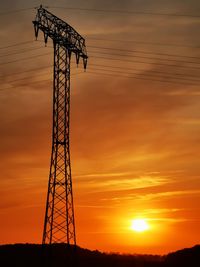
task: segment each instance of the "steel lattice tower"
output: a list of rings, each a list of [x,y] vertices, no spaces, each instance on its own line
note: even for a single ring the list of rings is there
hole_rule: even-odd
[[[54,52],[53,102],[53,123],[52,144],[52,148],[49,179],[44,226],[43,237],[42,243],[44,244],[59,243],[76,244],[75,224],[74,213],[71,170],[70,159],[70,144],[69,140],[70,120],[70,66],[71,54],[75,53],[77,65],[79,63],[79,59],[82,58],[85,70],[87,63],[87,56],[85,44],[85,40],[69,25],[49,12],[41,6],[37,10],[36,19],[33,21],[36,39],[40,29],[44,34],[44,40],[46,44],[49,36],[53,40]]]

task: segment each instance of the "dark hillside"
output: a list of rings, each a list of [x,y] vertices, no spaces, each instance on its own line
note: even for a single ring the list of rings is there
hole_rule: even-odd
[[[183,266],[195,267],[200,266],[200,245],[190,249],[185,249],[168,255],[163,257],[150,255],[130,255],[110,254],[102,253],[98,251],[92,251],[78,247],[68,246],[64,244],[58,244],[50,246],[45,246],[30,244],[16,244],[14,245],[4,245],[0,246],[0,266],[5,267],[9,266],[16,267],[43,267],[47,266],[52,267],[80,267],[144,267],[185,267]]]
[[[167,267],[173,266],[180,267],[200,267],[200,245],[197,245],[196,247],[184,249],[173,253],[168,254],[165,258],[165,263]]]

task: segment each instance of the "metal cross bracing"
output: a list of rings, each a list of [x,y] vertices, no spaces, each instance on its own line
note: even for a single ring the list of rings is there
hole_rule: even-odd
[[[85,40],[69,25],[52,14],[41,6],[37,10],[36,18],[33,22],[35,31],[36,39],[40,29],[44,34],[44,40],[46,44],[49,36],[53,40],[54,52],[54,63],[53,96],[53,120],[52,143],[52,148],[49,180],[46,207],[42,244],[60,243],[76,244],[75,220],[74,213],[71,170],[70,157],[70,73],[70,68],[71,54],[75,53],[77,65],[79,63],[79,59],[82,58],[84,67],[86,70],[87,60],[87,56],[85,44]]]

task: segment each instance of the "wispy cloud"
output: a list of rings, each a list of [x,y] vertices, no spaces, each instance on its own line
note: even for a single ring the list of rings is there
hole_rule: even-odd
[[[158,208],[156,209],[147,209],[143,210],[143,214],[161,214],[166,213],[164,214],[168,213],[172,213],[177,212],[182,210],[184,209],[176,208]]]
[[[195,189],[193,190],[186,190],[174,191],[160,192],[147,194],[143,195],[141,194],[139,195],[138,193],[137,198],[138,198],[142,200],[149,200],[165,198],[176,197],[188,195],[200,195],[200,190],[195,190]]]
[[[159,218],[151,218],[146,220],[150,221],[154,222],[153,221],[157,222],[155,221],[160,222],[166,222],[175,223],[188,221],[188,219],[184,218],[166,218],[168,217],[164,218],[166,217],[163,217]]]
[[[87,187],[92,189],[106,191],[125,190],[136,189],[140,189],[158,186],[160,186],[171,182],[171,179],[167,177],[159,177],[147,176],[135,177],[131,178],[123,177],[128,174],[126,173],[109,173],[105,174],[106,173],[102,174],[88,175],[84,178],[91,178],[86,182],[85,180],[84,182],[81,186]],[[121,177],[121,179],[116,179],[116,177]],[[102,177],[107,179],[101,179]],[[113,177],[113,179],[109,178]],[[130,175],[129,172],[128,175]]]
[[[114,173],[96,173],[81,175],[77,175],[76,178],[88,178],[103,177],[117,177],[126,176],[132,174],[131,172],[123,172],[119,173],[121,172],[117,173],[113,172]]]

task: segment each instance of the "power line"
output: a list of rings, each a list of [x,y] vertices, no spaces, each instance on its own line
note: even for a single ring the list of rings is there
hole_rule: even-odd
[[[15,75],[19,75],[25,73],[37,71],[38,73],[38,70],[43,70],[44,69],[51,68],[53,65],[48,66],[50,65],[46,66],[44,66],[39,68],[35,68],[31,69],[18,72],[15,72],[9,75],[1,75],[0,78],[7,78],[11,77]]]
[[[140,76],[147,76],[159,78],[163,78],[179,80],[183,81],[186,80],[184,81],[199,82],[200,84],[200,79],[192,79],[194,78],[191,79],[183,77],[185,76],[181,77],[174,77],[171,75],[167,75],[167,74],[160,76],[162,75],[158,75],[150,73],[144,73],[132,72],[128,72],[118,71],[110,69],[95,68],[95,70],[106,71],[110,71],[123,74],[132,74]],[[92,64],[95,66],[100,66],[97,64]]]
[[[176,76],[181,77],[198,78],[199,78],[199,76],[185,73],[175,72],[171,73],[171,72],[162,71],[150,70],[152,69],[148,70],[148,72],[160,74]],[[99,64],[90,63],[89,66],[91,65],[94,66],[109,68],[109,67],[111,68],[118,69],[122,69],[122,67],[116,66],[107,65]],[[123,70],[131,70],[142,71],[146,71],[143,69],[135,68],[131,67],[127,67]],[[200,79],[199,80],[200,82]]]
[[[27,77],[21,78],[9,81],[6,82],[11,83],[12,83],[20,81],[29,80],[33,78],[33,76],[29,76]],[[44,73],[40,74],[37,74],[37,78],[39,76],[44,76]]]
[[[11,53],[0,55],[0,57],[7,57],[8,56],[20,54],[28,52],[37,50],[41,50],[43,48],[41,47],[37,47],[35,48],[27,49],[23,50],[25,49],[17,51]]]
[[[109,69],[95,68],[94,69],[94,70],[101,71],[106,71],[124,74],[128,74],[132,75],[133,73],[133,75],[149,77],[148,76],[155,78],[153,77],[158,78],[162,78],[176,80],[186,81],[195,82],[199,82],[200,85],[200,80],[196,79],[192,79],[180,77],[175,77],[167,75],[163,76],[162,74],[162,76],[154,74],[146,73],[130,72],[126,72],[114,70]]]
[[[197,84],[186,83],[182,83],[176,80],[184,80],[192,82],[196,82],[200,81],[200,80],[190,79],[183,78],[179,77],[166,76],[150,75],[141,73],[127,72],[117,71],[110,69],[103,69],[93,68],[93,70],[103,72],[104,75],[106,71],[106,74],[113,73],[121,74],[116,76],[129,78],[133,78],[143,80],[147,80],[161,82],[173,83],[177,84],[192,85],[197,86]],[[21,78],[9,81],[8,82],[10,83],[29,80],[34,76],[29,76],[27,77]],[[31,69],[33,70],[28,70],[25,72],[35,71],[39,70],[37,69]],[[104,66],[106,65],[102,65],[94,64],[93,65],[100,66]],[[13,76],[11,75],[7,76],[4,76],[5,78]],[[39,77],[37,76],[42,76],[45,74],[40,74],[36,76]],[[108,66],[113,68],[116,66]],[[157,80],[161,78],[165,78],[163,79],[161,80]],[[18,74],[21,73],[25,73],[23,72],[18,72]],[[39,69],[44,69],[44,67],[43,67]],[[164,80],[164,79],[167,79],[168,80]],[[128,73],[128,77],[127,75]]]
[[[30,72],[37,72],[38,74],[38,70],[42,70],[47,69],[53,67],[53,65],[47,65],[39,68],[38,67],[36,68],[25,70],[17,72],[15,72],[9,75],[1,75],[0,78],[7,78],[15,76],[13,75],[18,75]],[[72,68],[75,69],[77,68]]]
[[[30,82],[27,84],[21,84],[20,86],[30,85],[41,82],[50,82],[51,80],[51,82],[54,80],[50,79],[46,79],[44,80],[40,80],[32,82]],[[0,89],[0,91],[7,90],[7,89],[16,88],[14,87],[16,86],[12,85],[11,86],[6,88]],[[79,73],[74,73],[70,75],[73,76],[74,76],[85,73],[86,72],[77,72]],[[30,77],[27,77],[26,80],[30,79]],[[26,79],[21,79],[21,81],[25,80]],[[19,79],[18,81],[20,81]],[[12,82],[14,82],[13,80]]]
[[[105,53],[101,52],[96,52],[100,54],[105,54],[117,56],[122,56],[135,57],[151,59],[156,60],[164,60],[168,61],[169,59],[154,58],[144,57],[136,55],[126,55]],[[32,58],[43,56],[43,55],[37,55],[35,56],[16,60],[11,61],[2,63],[0,65],[8,64],[11,63],[23,60],[34,59]],[[182,75],[190,77],[197,78],[195,75],[190,75],[178,73],[174,73],[172,74],[178,75]],[[190,66],[186,67],[187,66],[172,65],[166,64],[162,64],[163,65],[179,67],[192,68],[194,68]],[[132,61],[135,63],[141,63],[145,64],[149,63],[152,64],[156,64],[154,63],[156,62],[150,62]],[[6,55],[16,54],[24,51],[28,51],[28,49],[24,50],[21,50],[17,52],[12,53]],[[13,46],[20,45],[25,43],[29,43],[29,40],[28,42],[24,42],[16,44]],[[172,75],[169,73],[156,71],[161,74],[161,73],[166,75],[167,74]],[[105,58],[108,60],[119,60],[121,59],[117,59]],[[181,61],[170,59],[172,60],[181,63],[183,63],[183,61]],[[198,63],[196,62],[189,62],[184,61],[184,63]],[[40,48],[31,48],[30,51],[33,50],[38,49]],[[111,51],[111,48],[108,48],[106,47],[102,49],[110,49]],[[120,50],[127,51],[123,49],[115,49],[122,51]],[[93,47],[98,49],[101,47]],[[135,50],[127,50],[129,51],[137,51]],[[46,53],[45,55],[49,54],[50,53]],[[160,65],[161,63],[156,63]],[[125,61],[124,59],[121,61]],[[199,62],[198,64],[200,64]],[[137,70],[136,68],[135,70]]]
[[[33,7],[29,7],[31,8],[17,9],[8,11],[0,12],[0,16],[3,15],[11,14],[16,13],[27,11],[29,10],[33,10],[35,8]]]
[[[200,16],[199,15],[189,14],[168,13],[159,12],[143,11],[138,11],[120,10],[115,10],[103,9],[85,8],[70,7],[62,6],[51,6],[48,8],[57,9],[65,9],[79,11],[95,12],[108,13],[113,13],[126,14],[143,15],[157,16],[178,17],[198,18],[200,18]]]
[[[63,9],[79,11],[93,12],[108,13],[112,13],[136,15],[158,16],[175,17],[179,17],[196,18],[200,18],[200,16],[195,14],[190,14],[172,13],[159,12],[145,11],[138,11],[122,10],[104,9],[85,8],[70,7],[62,6],[51,6],[46,8],[59,9]],[[35,9],[35,7],[28,7],[30,8],[25,8],[12,10],[1,12],[0,11],[0,15],[4,15],[22,12]]]
[[[86,72],[92,74],[108,76],[113,77],[118,77],[134,79],[143,80],[158,82],[169,84],[185,85],[190,86],[199,86],[199,84],[195,84],[183,83],[167,80],[162,80],[147,78],[140,77],[136,76],[132,76],[122,75],[110,73],[90,71]],[[25,85],[27,85],[31,85],[36,83],[52,81],[51,82],[53,81],[49,79],[44,79],[46,80],[41,80],[32,82]],[[11,86],[11,87],[1,89],[1,91],[13,88],[15,88],[15,86]],[[82,74],[85,72],[80,72],[82,73],[72,74],[73,75],[77,75]],[[24,86],[24,85],[20,85],[20,86]]]
[[[183,73],[181,73],[173,72],[173,75],[181,76],[186,77],[186,75],[189,79],[189,77],[198,78],[198,77],[194,75],[190,75]],[[166,75],[171,75],[171,73],[167,72],[158,71],[152,70],[149,71],[152,72]],[[33,59],[37,57],[40,57],[46,54],[41,54],[43,55],[37,55],[30,57],[24,58],[21,60],[26,60]],[[126,59],[120,60],[122,59],[112,58],[96,57],[98,58],[102,58],[108,60],[118,60],[124,62],[122,61],[127,61]],[[19,59],[17,60],[15,60],[7,62],[2,63],[1,65],[7,64],[15,62],[22,61]],[[146,64],[149,62],[137,61],[130,61],[130,60],[127,62],[131,62],[135,63],[139,62],[140,63]],[[116,66],[100,65],[98,66],[104,67],[108,67],[117,68]],[[141,69],[135,68],[128,68],[134,70],[141,71]],[[22,73],[24,73],[22,72],[17,72],[10,75],[14,75]],[[28,72],[32,70],[25,70],[24,72]],[[46,53],[47,56],[50,53]],[[155,62],[151,63],[149,64],[154,64]],[[39,69],[43,69],[45,67],[43,67]],[[165,65],[167,64],[163,64],[161,65]],[[2,76],[0,77],[4,77],[6,76]],[[95,65],[94,63],[93,65]],[[98,65],[97,63],[96,65]],[[127,67],[126,69],[128,69]]]
[[[4,46],[0,47],[0,49],[6,49],[12,47],[19,46],[30,43],[33,43],[35,41],[24,41],[26,42],[22,42],[16,43],[12,45]]]
[[[165,78],[169,79],[176,80],[195,82],[200,82],[200,80],[196,79],[190,79],[184,76],[174,77],[171,73],[169,74],[164,72],[160,72],[165,75],[163,76],[150,73],[146,73],[130,72],[116,71],[112,70],[112,68],[116,68],[120,69],[120,67],[103,65],[97,64],[91,64],[91,65],[99,67],[103,67],[103,70],[102,68],[98,69],[97,68],[94,70],[106,71],[110,71],[122,74],[127,74],[148,77],[159,78]],[[1,76],[5,78],[14,77],[12,76],[18,74],[22,74],[26,72],[38,72],[39,69],[46,69],[51,67],[40,67],[42,68],[37,68],[29,70],[18,72],[11,75],[3,76]],[[21,78],[15,80],[7,81],[10,83],[18,81],[25,80],[32,78],[32,75],[31,77],[27,77]],[[44,74],[45,73],[37,75],[38,76],[43,76]],[[138,69],[131,68],[131,70],[137,70],[138,72]],[[75,69],[74,67],[73,69]]]
[[[44,80],[40,80],[28,83],[29,84],[26,84],[28,86],[36,83],[45,82],[49,82],[53,80],[49,79],[46,79]],[[11,89],[15,88],[15,89],[20,87],[18,86],[16,88],[13,84],[12,86],[0,89],[0,91],[8,90]],[[24,84],[23,85],[19,85],[21,86],[24,86]]]
[[[114,58],[100,57],[95,55],[90,57],[103,59],[110,60],[115,60],[128,62],[139,63],[145,64],[160,65],[168,66],[173,67],[185,68],[192,69],[200,69],[200,67],[190,66],[177,65],[173,64],[169,64],[154,62],[146,62],[142,61],[130,60]],[[11,61],[0,63],[0,65],[6,65],[12,63],[13,63],[21,61],[28,60],[43,56],[51,54],[52,53],[45,53],[43,54],[37,55],[20,59],[13,60]],[[126,56],[128,55],[112,54],[100,52],[96,52],[99,54],[102,54],[118,56]],[[141,56],[136,56],[134,57],[141,58],[145,58]],[[151,59],[157,60],[157,58],[148,58]]]
[[[97,58],[109,60],[115,60],[123,62],[130,62],[134,63],[149,64],[147,63],[154,65],[161,65],[168,66],[179,67],[183,67],[187,69],[191,68],[195,68],[194,67],[188,66],[189,67],[184,66],[174,65],[167,64],[154,62],[150,62],[138,61],[122,59],[114,58],[108,58],[96,56],[93,56],[93,58]],[[10,64],[11,63],[18,62],[23,60],[27,60],[34,59],[38,57],[45,56],[43,55],[48,55],[51,53],[47,53],[45,54],[32,56],[30,57],[19,59],[7,62],[1,63],[0,65]],[[182,75],[177,73],[176,75]],[[181,74],[184,75],[186,74]]]
[[[103,52],[99,52],[97,51],[98,54],[117,56],[130,57],[137,58],[141,58],[154,60],[158,60],[171,61],[181,63],[198,64],[200,64],[200,62],[189,61],[185,61],[181,60],[179,61],[175,59],[167,59],[151,57],[147,57],[135,55],[115,54],[111,53],[113,54]],[[39,47],[36,47],[38,48],[34,48],[25,50],[20,50],[19,52],[15,52],[4,55],[0,55],[0,57],[11,56],[9,55],[14,55],[27,52],[36,50],[41,49],[43,48]],[[1,65],[12,63],[17,61],[11,61],[9,62],[5,62],[0,64]],[[166,65],[179,67],[181,67],[178,65],[176,65],[166,64]],[[118,49],[115,49],[113,50],[125,51],[127,50]],[[189,66],[189,67],[193,68],[197,68],[195,67]],[[108,48],[102,48],[105,49],[110,49]],[[128,51],[132,51],[134,50],[130,50]],[[182,67],[186,67],[185,66],[181,66]],[[148,51],[147,54],[149,54]],[[149,53],[152,54],[154,53]],[[21,59],[24,60],[26,59]],[[96,46],[95,48],[97,48]],[[95,50],[94,52],[96,52]],[[166,53],[165,55],[167,55]]]
[[[100,75],[112,76],[116,77],[120,77],[129,78],[143,80],[152,81],[166,83],[181,85],[196,86],[200,87],[199,86],[199,84],[194,84],[182,83],[173,81],[165,80],[161,80],[146,78],[142,78],[135,76],[127,76],[118,74],[114,75],[116,74],[106,73],[102,73],[90,71],[86,72],[89,73]]]
[[[200,57],[189,56],[185,55],[181,55],[173,54],[163,53],[153,52],[141,50],[137,50],[123,49],[107,47],[91,46],[90,45],[86,47],[88,47],[98,49],[109,50],[116,51],[120,51],[133,53],[137,53],[148,54],[152,55],[165,56],[176,57],[185,58],[200,59]]]
[[[22,72],[23,71],[10,75],[4,76],[0,76],[0,78],[2,77],[7,78],[12,77],[14,75],[18,75],[29,72],[35,72],[37,73],[37,77],[39,76],[43,76],[44,74],[45,73],[38,74],[38,70],[43,69],[43,70],[46,69],[50,68],[54,65],[50,65],[50,66],[43,68],[45,67],[41,68],[36,68],[38,69],[34,68],[36,69],[27,70]],[[28,76],[21,78],[13,80],[7,81],[12,83],[13,82],[20,81],[25,79],[29,79],[33,78],[33,76],[27,77]],[[75,68],[71,68],[71,70],[75,70]]]
[[[175,57],[184,58],[190,58],[198,60],[200,60],[200,57],[188,56],[184,55],[170,54],[166,53],[148,52],[150,51],[137,50],[123,49],[107,47],[95,46],[87,46],[90,48],[105,50],[120,51],[134,53],[138,53],[152,55]],[[29,51],[33,50],[42,49],[42,47],[38,47],[36,48],[32,48],[24,50],[15,51],[12,53],[11,53],[4,55],[0,55],[0,57],[9,56],[9,55],[18,54]],[[8,47],[10,47],[19,45],[24,43],[20,43],[18,44],[16,44]],[[191,62],[191,63],[200,64],[200,63],[195,62]],[[7,47],[0,47],[0,49],[7,48]],[[47,48],[52,48],[52,46],[47,46]],[[32,44],[32,41],[31,42]]]
[[[182,68],[191,69],[200,69],[200,68],[189,66],[184,66],[172,64],[168,64],[155,62],[148,62],[140,61],[130,60],[114,58],[110,58],[110,57],[108,58],[96,56],[93,56],[93,58],[98,58],[108,60],[115,60],[123,62],[128,62],[137,63],[146,64],[159,65],[170,66]],[[36,59],[34,58],[40,57],[45,55],[49,55],[51,53],[45,53],[45,54],[32,56],[30,57],[14,60],[2,63],[0,63],[0,65],[3,65],[17,62],[25,60]]]
[[[158,71],[151,70],[147,71],[150,73],[137,73],[139,72],[138,71],[143,71],[142,69],[134,68],[127,68],[124,70],[133,70],[137,71],[137,72],[133,73],[128,73],[131,74],[135,74],[155,77],[160,78],[166,77],[170,79],[184,80],[189,81],[200,82],[200,79],[196,79],[198,78],[198,76],[185,74],[185,73],[173,73]],[[26,73],[31,72],[38,72],[38,70],[43,70],[52,67],[52,65],[50,66],[44,66],[39,68],[35,68],[18,72],[13,73],[10,75],[4,75],[0,76],[0,78],[7,78]],[[105,71],[109,71],[109,69],[121,69],[121,67],[115,66],[106,65],[100,64],[90,64],[90,66],[101,67],[103,67]],[[158,74],[163,74],[166,76],[160,75]],[[12,80],[8,82],[15,82]],[[191,78],[196,78],[194,79],[189,79]],[[122,73],[121,71],[118,73]],[[157,74],[159,75],[156,75]]]
[[[175,57],[184,58],[200,59],[200,57],[189,56],[183,55],[172,54],[164,53],[152,52],[141,50],[134,49],[136,50],[124,49],[108,47],[94,46],[90,45],[87,47],[97,49],[109,50],[116,51],[120,51],[134,53],[138,53],[150,55]],[[0,47],[0,49],[5,49],[11,47],[18,46],[29,43],[33,43],[33,41],[28,42],[18,43],[16,44],[3,47]],[[23,53],[24,52],[33,50],[42,49],[42,47],[38,47],[36,48],[30,48],[25,51],[25,50],[19,50],[19,54],[20,52],[21,51]],[[4,55],[1,55],[0,57],[12,55],[15,53],[18,54],[18,51],[13,51],[15,52]],[[52,48],[52,46],[45,46],[48,48]],[[37,40],[38,42],[41,40]],[[194,63],[196,63],[195,61]]]
[[[184,73],[173,73],[157,71],[150,70],[148,74],[142,74],[144,75],[151,76],[155,76],[160,78],[160,76],[153,74],[151,72],[159,74],[170,75],[170,78],[168,75],[167,78],[177,79],[175,78],[181,79],[179,78],[183,77],[183,80],[195,81],[199,81],[197,76],[193,75],[191,75],[191,76]],[[112,66],[96,64],[92,64],[95,66],[105,67],[108,68],[108,67],[113,68],[117,68],[117,66]],[[31,69],[33,70],[27,70],[23,72],[21,72],[13,73],[12,75],[20,74],[21,73],[28,72],[36,70],[36,69]],[[138,71],[142,71],[141,69],[135,68],[129,68],[129,69]],[[28,57],[30,58],[25,58],[28,59],[33,58],[33,57]],[[180,76],[178,77],[174,77],[174,75]],[[34,56],[34,58],[36,57],[41,55],[36,55],[38,56]],[[197,78],[195,79],[190,79],[188,78]],[[40,68],[39,69],[44,69],[44,67]],[[7,76],[2,76],[5,77],[9,77]],[[137,74],[139,73],[134,73]],[[127,67],[126,69],[128,69]],[[37,69],[38,70],[38,67]]]
[[[95,51],[93,52],[92,50],[92,53],[96,53],[106,55],[118,56],[135,58],[141,58],[146,59],[157,60],[161,60],[173,62],[183,63],[196,64],[200,64],[200,62],[188,61],[178,60],[174,59],[170,59],[150,57],[135,55],[118,54],[112,53],[101,52]]]
[[[189,47],[187,48],[200,48],[200,46],[187,46],[178,44],[174,44],[166,43],[165,44],[161,43],[149,42],[137,41],[127,40],[129,41],[119,40],[100,38],[96,38],[88,37],[87,39],[103,41],[120,42],[126,42],[144,44],[149,45],[168,46]],[[114,48],[103,47],[95,46],[90,45],[89,47],[93,48],[114,50],[119,51],[134,52],[146,54],[151,54],[165,56],[170,56],[187,58],[200,59],[200,57],[194,57],[190,56],[173,54],[161,53],[150,52],[139,50],[120,49]],[[32,41],[29,41],[21,42],[11,45],[0,47],[0,49],[5,49],[17,46],[19,46],[30,43],[34,43],[33,39]],[[37,40],[37,42],[40,42],[42,40]],[[48,48],[50,47],[51,49],[51,46],[47,46]]]
[[[122,59],[106,57],[96,56],[96,55],[94,56],[90,56],[90,58],[98,58],[100,59],[111,60],[125,62],[137,63],[144,64],[149,64],[156,65],[160,66],[158,65],[169,67],[175,67],[189,69],[195,69],[199,70],[200,68],[196,67],[188,66],[177,65],[169,64],[154,62],[148,62],[142,61],[130,60]]]
[[[0,63],[0,65],[6,65],[12,63],[13,63],[21,61],[32,59],[39,57],[40,57],[51,54],[52,53],[46,53],[42,54],[29,57],[24,58],[11,61]]]
[[[157,60],[174,61],[183,63],[189,63],[200,64],[199,62],[180,61],[178,61],[173,59],[155,58],[144,57],[136,55],[128,55],[112,54],[118,56],[135,57],[151,59],[155,60],[159,59]],[[140,51],[134,50],[116,49],[115,49],[104,47],[89,46],[96,49],[116,50],[118,51],[135,52],[147,54],[155,54],[151,52]],[[38,48],[32,48],[24,50],[15,51],[15,52],[4,55],[0,55],[0,57],[8,56],[11,55],[18,54],[30,51],[38,50],[39,49],[43,49],[40,47],[36,47]],[[176,55],[172,55],[159,53],[155,53],[157,55],[174,56],[178,56]],[[180,56],[179,54],[179,57],[183,57],[185,56]],[[3,63],[7,64],[7,62],[2,63],[5,64]],[[181,74],[177,74],[175,75],[179,75]],[[188,74],[184,74],[184,76],[186,75]],[[197,77],[195,76],[191,75],[194,77]],[[162,72],[165,74],[167,73]],[[102,51],[101,54],[103,54]],[[108,53],[103,53],[106,54]],[[99,51],[98,53],[100,53]],[[193,58],[195,58],[194,56]],[[198,59],[197,57],[196,59]],[[110,53],[109,54],[110,56]]]
[[[131,40],[127,40],[113,39],[102,38],[90,37],[91,36],[87,37],[87,39],[100,41],[104,41],[104,42],[106,41],[120,43],[118,42],[127,43],[125,44],[130,43],[135,43],[147,45],[164,46],[179,47],[188,48],[192,48],[199,49],[200,47],[200,46],[194,46],[178,44],[171,43],[167,43],[151,42],[143,41],[133,40],[135,41]]]

